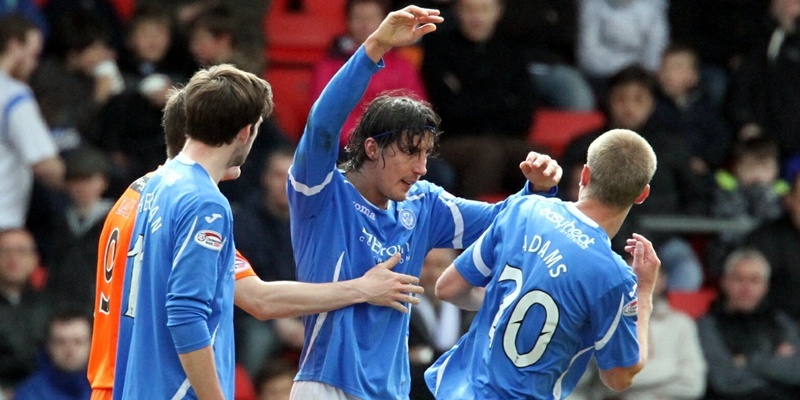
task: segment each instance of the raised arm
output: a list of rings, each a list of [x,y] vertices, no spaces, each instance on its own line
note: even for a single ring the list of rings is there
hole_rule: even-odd
[[[636,328],[639,348],[639,361],[634,365],[627,367],[618,367],[600,371],[600,376],[603,382],[611,389],[617,391],[622,391],[632,384],[634,376],[640,372],[647,363],[649,347],[649,323],[653,305],[653,293],[660,262],[654,250],[651,242],[641,235],[635,234],[629,239],[625,248],[627,252],[632,253],[634,258],[633,269],[638,281],[637,288],[637,296],[638,300]]]
[[[391,270],[400,260],[399,252],[386,261],[375,266],[362,277],[347,281],[328,283],[308,283],[288,281],[265,282],[254,276],[237,280],[235,288],[235,304],[250,314],[261,320],[294,317],[325,312],[360,303],[369,303],[374,305],[391,307],[404,313],[409,311],[402,303],[419,304],[419,299],[413,295],[423,293],[422,287],[418,285],[418,278],[408,275],[396,273]]]
[[[392,48],[412,44],[423,36],[436,30],[436,23],[444,22],[439,10],[422,8],[415,6],[408,6],[400,10],[389,13],[376,30],[367,39],[364,44],[367,56],[376,63]]]

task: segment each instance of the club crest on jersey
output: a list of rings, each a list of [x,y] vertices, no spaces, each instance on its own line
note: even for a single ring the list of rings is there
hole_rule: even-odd
[[[214,231],[210,230],[200,230],[195,236],[194,241],[201,246],[207,248],[211,250],[220,251],[222,247],[223,243],[222,236],[218,233]]]
[[[416,224],[416,217],[412,210],[404,209],[399,212],[399,219],[401,223],[406,229],[410,230],[414,228]]]
[[[638,312],[638,299],[634,299],[628,303],[624,306],[623,307],[622,311],[622,315],[628,317],[637,316]]]

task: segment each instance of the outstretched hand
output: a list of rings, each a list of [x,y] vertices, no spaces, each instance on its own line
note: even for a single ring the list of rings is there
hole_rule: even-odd
[[[389,49],[400,46],[408,45],[413,43],[423,36],[436,30],[436,24],[444,21],[438,9],[421,8],[411,5],[400,10],[389,13],[379,26],[368,38],[365,43],[365,49],[367,54],[373,61],[378,62]]]
[[[637,277],[639,288],[648,288],[653,290],[661,263],[655,251],[651,242],[642,235],[634,233],[631,238],[627,239],[627,243],[624,250],[634,256],[632,266],[634,273]]]
[[[526,160],[520,163],[519,167],[524,176],[530,181],[533,186],[534,191],[547,191],[558,183],[562,177],[563,171],[556,161],[547,155],[534,152],[529,152]]]
[[[413,295],[418,294],[422,294],[424,291],[422,287],[418,285],[419,279],[413,276],[398,273],[391,271],[401,259],[401,255],[397,253],[388,260],[378,264],[367,272],[363,277],[359,278],[359,283],[358,288],[362,292],[365,302],[378,306],[387,306],[407,314],[408,310],[402,303],[419,304],[419,299]]]

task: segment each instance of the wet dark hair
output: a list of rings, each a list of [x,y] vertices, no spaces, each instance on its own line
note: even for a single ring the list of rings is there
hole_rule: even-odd
[[[368,138],[373,138],[382,150],[396,143],[400,150],[408,154],[417,154],[420,150],[420,144],[428,135],[432,135],[433,143],[432,151],[438,147],[440,132],[439,127],[441,118],[434,112],[429,103],[398,92],[390,92],[381,95],[370,102],[367,108],[352,133],[345,149],[347,153],[347,159],[343,165],[343,169],[348,172],[360,169],[367,157],[364,145]]]

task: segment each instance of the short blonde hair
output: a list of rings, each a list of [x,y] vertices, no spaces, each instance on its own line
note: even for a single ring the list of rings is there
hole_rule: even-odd
[[[614,129],[603,134],[593,141],[588,149],[587,160],[587,165],[590,171],[590,182],[586,189],[587,196],[607,205],[620,208],[626,208],[633,204],[653,177],[657,166],[657,158],[650,144],[642,137],[633,131],[622,129]]]

